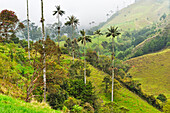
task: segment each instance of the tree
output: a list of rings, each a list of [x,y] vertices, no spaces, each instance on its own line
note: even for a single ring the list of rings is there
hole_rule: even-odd
[[[113,47],[112,52],[112,60],[111,58],[112,62],[112,91],[111,100],[113,103],[113,92],[114,88],[113,90],[114,86],[114,58],[115,60],[114,51],[114,38],[122,33],[119,33],[117,29],[118,29],[118,27],[110,26],[110,28],[108,28],[108,32],[106,32],[106,37],[108,37],[112,36],[112,49]]]
[[[42,71],[40,70],[44,69],[44,64],[40,62],[44,60],[44,50],[46,55],[45,57],[47,61],[46,64],[47,66],[47,73],[49,76],[47,77],[47,81],[51,80],[51,78],[56,84],[55,80],[57,79],[52,79],[53,78],[55,78],[55,74],[56,72],[53,73],[53,75],[50,75],[48,72],[49,71],[51,71],[51,69],[49,68],[53,67],[54,69],[54,62],[57,61],[51,58],[57,56],[59,51],[56,50],[58,50],[56,45],[54,41],[50,40],[51,39],[47,37],[47,39],[42,43],[43,40],[40,40],[33,44],[33,50],[31,50],[35,52],[31,52],[31,59],[33,59],[33,63],[32,61],[27,67],[27,69],[30,64],[33,68],[32,70],[25,72],[23,72],[27,74],[27,76],[26,76],[28,80],[25,81],[27,88],[27,96],[25,101],[29,101],[32,97],[37,96],[39,96],[32,93],[36,90],[36,89],[44,84],[44,81],[42,84]],[[47,48],[44,48],[44,44],[45,46]],[[58,81],[56,82],[59,82],[59,78]],[[50,91],[50,90],[51,89],[47,90]],[[54,70],[56,71],[57,69]],[[64,72],[63,69],[62,71]],[[31,71],[31,75],[30,73]],[[44,74],[44,71],[43,72]]]
[[[6,38],[7,41],[12,35],[16,35],[14,34],[25,27],[24,26],[21,22],[20,23],[18,18],[15,13],[15,12],[7,10],[2,10],[0,14],[0,36],[2,36],[2,38]]]
[[[79,21],[76,17],[72,15],[73,16],[68,17],[69,20],[64,24],[67,26],[72,26],[72,40],[74,37],[74,31],[77,26],[78,24],[79,26]],[[73,53],[72,51],[73,57],[73,64],[74,62],[74,44],[73,42],[72,47]]]
[[[99,59],[99,36],[104,34],[101,33],[101,30],[96,30],[94,34],[97,35],[98,35],[98,61]]]
[[[31,39],[33,41],[40,40],[41,34],[42,36],[41,29],[41,28],[34,24],[36,23],[32,22],[29,22],[29,39]],[[21,35],[20,35],[17,37],[28,39],[28,29],[27,20],[22,21],[23,25],[24,23],[25,28],[22,30]]]
[[[65,11],[64,11],[60,9],[60,5],[58,6],[56,6],[57,11],[56,9],[56,11],[52,11],[54,12],[53,16],[56,15],[57,15],[58,21],[58,29],[57,27],[58,31],[58,44],[59,46],[59,42],[60,38],[59,40],[60,36],[60,25],[59,24],[60,20],[59,16],[63,16],[61,15],[65,14]]]
[[[43,45],[43,65],[44,65],[43,69],[43,73],[44,85],[44,102],[46,102],[46,67],[45,54],[45,45],[44,43]],[[45,36],[44,23],[45,19],[44,21],[43,8],[43,0],[41,0],[41,11],[42,15],[41,19],[42,27],[42,38],[43,42],[42,40],[43,43],[45,42]]]
[[[84,81],[86,85],[86,65],[85,54],[85,50],[86,42],[92,42],[91,39],[91,37],[90,36],[86,36],[86,34],[84,30],[84,29],[80,31],[80,32],[82,36],[80,38],[79,36],[78,42],[80,42],[80,40],[83,45],[84,43]]]
[[[30,60],[30,50],[29,37],[29,11],[28,4],[28,0],[27,1],[27,29],[28,41],[28,57]]]

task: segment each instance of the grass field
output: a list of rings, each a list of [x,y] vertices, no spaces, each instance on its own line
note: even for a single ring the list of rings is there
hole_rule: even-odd
[[[129,72],[134,79],[138,81],[142,84],[142,89],[148,94],[152,94],[155,96],[157,96],[162,93],[165,94],[170,100],[170,84],[169,79],[170,81],[170,49],[166,49],[162,51],[157,53],[154,53],[142,56],[135,58],[133,58],[127,61],[133,68],[130,69]]]
[[[147,103],[147,102],[143,100],[135,94],[130,91],[127,89],[123,87],[120,88],[120,89],[115,92],[114,101],[119,104],[117,105],[123,106],[129,109],[130,110],[129,113],[159,113],[160,111],[155,108]],[[110,95],[106,97],[104,93],[104,86],[102,85],[103,83],[102,84],[103,79],[107,74],[102,71],[99,70],[90,65],[88,65],[90,70],[91,70],[91,76],[86,79],[92,81],[93,86],[95,86],[95,90],[97,94],[98,95],[106,102],[110,101]],[[121,84],[116,80],[114,81],[119,83],[116,84]]]
[[[120,11],[119,11],[117,16],[114,16],[110,18],[110,21],[109,21],[101,28],[104,32],[109,26],[113,25],[117,26],[124,31],[131,31],[135,29],[140,29],[152,24],[157,21],[159,21],[160,18],[165,12],[168,16],[169,12],[169,1],[167,0],[160,0],[163,2],[159,2],[156,0],[140,0],[140,1],[125,8]]]
[[[22,100],[18,100],[11,97],[0,94],[0,113],[61,113],[60,111],[52,110],[47,104],[43,103],[39,103],[35,102],[27,103]]]

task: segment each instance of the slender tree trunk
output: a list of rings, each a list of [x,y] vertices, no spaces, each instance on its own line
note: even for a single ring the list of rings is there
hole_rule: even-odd
[[[60,23],[59,18],[59,13],[58,15],[58,47],[60,44],[60,28],[59,21]]]
[[[98,37],[98,63],[99,61],[99,35]]]
[[[43,39],[42,37],[43,41],[43,47],[44,51],[43,60],[43,72],[44,86],[44,102],[46,102],[46,67],[45,54],[45,43],[44,45],[45,39],[45,34],[44,25],[44,21],[43,8],[43,0],[41,0],[41,6],[42,16],[41,20],[42,24],[42,33]]]
[[[86,65],[85,52],[85,44],[86,46],[85,42],[85,38],[84,41],[84,82],[86,85]]]
[[[74,26],[72,24],[72,41],[73,39],[72,49],[73,61],[73,65],[74,63]]]
[[[30,36],[29,31],[29,13],[28,0],[27,1],[27,28],[28,40],[28,57],[30,61],[30,48],[29,37],[30,37],[29,34]]]
[[[60,28],[59,21],[60,23],[59,18],[59,12],[58,15],[58,51],[60,48],[59,44],[60,46]],[[60,65],[60,54],[58,54],[58,59]]]
[[[112,50],[113,48],[112,53],[112,91],[111,100],[113,103],[113,97],[114,93],[113,95],[114,91],[114,37],[112,37]]]

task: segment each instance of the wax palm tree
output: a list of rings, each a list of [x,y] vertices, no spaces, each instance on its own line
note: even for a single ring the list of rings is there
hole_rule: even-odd
[[[27,29],[28,41],[28,57],[30,61],[30,49],[29,36],[30,38],[29,33],[29,11],[28,4],[28,0],[27,1]]]
[[[58,6],[56,6],[56,11],[52,11],[54,12],[53,16],[57,15],[58,23],[58,45],[59,45],[60,31],[60,26],[59,21],[60,23],[60,18],[59,17],[64,15],[65,13],[66,12],[60,9],[60,5]]]
[[[121,34],[121,33],[118,32],[118,27],[110,26],[110,28],[108,28],[108,32],[106,32],[106,37],[108,37],[112,36],[112,91],[111,100],[113,103],[113,97],[114,83],[114,38],[117,36]]]
[[[72,26],[72,37],[70,38],[74,39],[74,31],[77,26],[78,24],[79,26],[79,19],[78,19],[74,16],[73,15],[67,18],[70,19],[64,24],[67,26]],[[73,57],[73,64],[74,62],[74,42],[72,45],[73,53],[72,51]]]
[[[86,65],[85,54],[85,50],[86,42],[92,42],[91,39],[91,37],[90,36],[86,36],[86,34],[84,30],[84,29],[80,31],[80,32],[82,36],[80,38],[79,36],[78,42],[80,42],[80,40],[83,45],[84,43],[84,81],[86,85]]]
[[[44,50],[43,63],[43,72],[44,86],[44,102],[46,102],[46,67],[45,56],[45,52]],[[44,43],[45,41],[45,35],[44,24],[44,20],[43,7],[43,0],[41,0],[41,11],[42,15],[41,19],[42,27],[42,39]],[[45,45],[43,42],[43,48],[45,51]]]
[[[97,30],[93,33],[96,35],[98,35],[98,61],[99,59],[99,36],[104,34],[101,33],[101,30]]]

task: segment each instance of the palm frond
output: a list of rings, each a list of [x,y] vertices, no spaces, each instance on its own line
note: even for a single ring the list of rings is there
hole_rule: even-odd
[[[53,15],[53,16],[57,14],[57,11],[52,11],[54,12]]]

